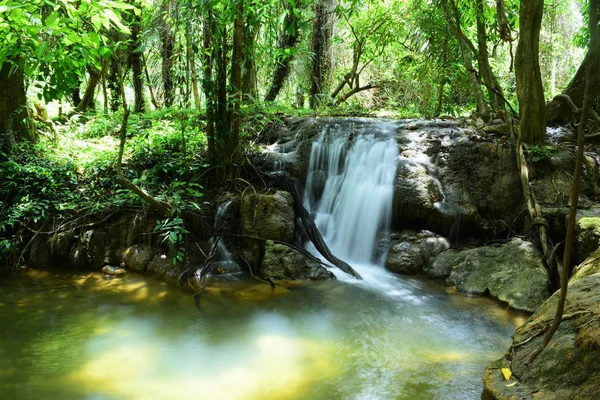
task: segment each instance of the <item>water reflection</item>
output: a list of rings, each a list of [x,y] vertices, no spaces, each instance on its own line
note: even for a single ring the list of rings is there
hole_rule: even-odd
[[[490,300],[446,293],[443,287],[413,279],[398,279],[391,294],[341,282],[325,282],[271,290],[269,286],[250,282],[239,282],[235,285],[217,284],[203,294],[197,308],[191,296],[152,279],[131,275],[121,279],[105,280],[98,274],[55,274],[28,270],[22,278],[0,281],[0,391],[8,399],[317,399],[335,398],[354,399],[478,399],[481,392],[481,377],[485,364],[500,355],[509,344],[514,327],[524,317],[506,311]]]

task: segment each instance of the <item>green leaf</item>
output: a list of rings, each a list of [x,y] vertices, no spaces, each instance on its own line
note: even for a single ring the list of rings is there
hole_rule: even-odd
[[[56,11],[52,13],[46,18],[45,25],[46,27],[50,28],[54,28],[58,26],[58,19],[59,15]]]
[[[112,9],[108,8],[104,10],[104,16],[109,20],[123,33],[130,34],[130,31],[128,27],[124,25],[123,24],[120,19],[115,13]]]

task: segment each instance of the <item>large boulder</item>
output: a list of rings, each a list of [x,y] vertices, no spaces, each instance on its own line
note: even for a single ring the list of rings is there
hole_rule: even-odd
[[[150,261],[152,260],[155,253],[154,249],[150,245],[146,244],[140,244],[131,246],[124,251],[122,256],[122,260],[121,264],[127,268],[134,271],[139,272],[145,272],[148,268]]]
[[[395,227],[423,227],[453,238],[475,236],[492,236],[518,223],[522,204],[521,187],[510,145],[481,141],[475,128],[454,122],[442,121],[427,123],[409,123],[400,127],[397,136],[400,152],[394,191],[393,220]]]
[[[242,198],[241,205],[242,230],[243,234],[290,243],[293,243],[294,237],[295,219],[294,215],[293,200],[290,194],[284,191],[278,191],[273,194],[254,194],[246,195]]]
[[[422,272],[428,265],[431,259],[443,251],[449,249],[450,245],[449,241],[445,238],[428,231],[422,231],[418,232],[406,230],[399,233],[392,234],[391,243],[385,264],[385,267],[392,272],[410,274]]]
[[[550,280],[544,264],[543,257],[537,248],[529,242],[516,238],[505,244],[497,246],[485,246],[444,255],[445,261],[451,269],[450,275],[446,280],[447,285],[454,286],[461,292],[471,294],[483,294],[487,292],[493,297],[505,302],[512,308],[524,311],[533,312],[549,297]]]
[[[260,274],[275,280],[314,280],[335,279],[333,274],[325,268],[319,263],[309,258],[296,250],[284,245],[275,243],[269,240],[265,244],[265,252],[260,269]]]
[[[487,392],[493,399],[542,399],[546,400],[579,399],[598,399],[600,384],[600,306],[600,252],[596,252],[589,257],[569,282],[567,299],[562,321],[553,338],[532,364],[526,363],[533,351],[539,348],[543,339],[543,335],[548,329],[554,316],[559,295],[558,291],[549,299],[514,333],[512,346],[502,358],[489,364],[485,370],[484,383]],[[503,368],[512,372],[512,376],[508,382],[501,373]]]

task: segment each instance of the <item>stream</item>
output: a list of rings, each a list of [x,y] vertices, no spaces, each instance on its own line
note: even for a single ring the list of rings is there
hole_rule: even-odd
[[[483,388],[482,375],[487,363],[500,357],[510,344],[515,327],[524,322],[526,316],[506,310],[505,306],[486,298],[469,297],[447,290],[442,283],[395,275],[382,268],[384,253],[380,244],[388,237],[395,166],[399,156],[394,140],[394,123],[363,124],[351,139],[335,126],[326,128],[313,145],[305,203],[333,253],[349,262],[364,279],[359,281],[335,269],[337,280],[281,285],[272,290],[269,285],[241,279],[227,282],[213,281],[197,299],[163,282],[131,273],[122,278],[108,279],[99,273],[22,270],[18,277],[0,279],[0,396],[5,399],[357,399],[480,399]]]
[[[107,280],[97,273],[48,272],[28,270],[20,278],[0,281],[0,391],[3,399],[459,399],[479,399],[482,391],[481,377],[486,363],[499,357],[510,344],[510,335],[525,317],[506,310],[492,300],[447,293],[441,284],[388,276],[388,291],[337,281],[310,283],[272,292],[268,286],[251,282],[215,285],[202,296],[197,307],[190,295],[150,278],[132,274],[122,278]]]

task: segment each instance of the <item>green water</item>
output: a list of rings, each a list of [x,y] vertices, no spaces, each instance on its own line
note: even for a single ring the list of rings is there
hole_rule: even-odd
[[[96,273],[54,273],[26,270],[20,276],[0,279],[0,395],[2,399],[424,399],[479,399],[482,391],[481,377],[486,363],[500,356],[510,344],[510,335],[524,317],[510,312],[491,300],[446,293],[442,286],[411,279],[392,277],[389,291],[337,281],[309,284],[271,290],[269,286],[255,283],[213,285],[195,302],[191,295],[153,279],[135,275],[109,280]]]

